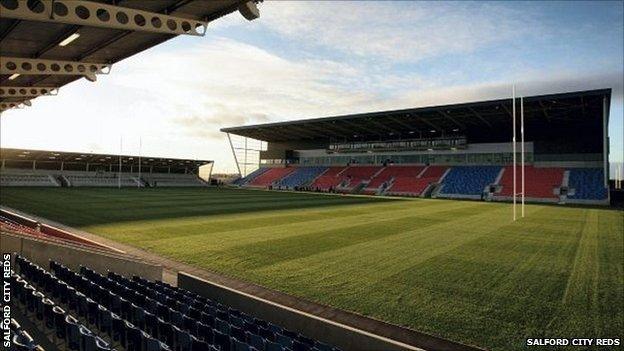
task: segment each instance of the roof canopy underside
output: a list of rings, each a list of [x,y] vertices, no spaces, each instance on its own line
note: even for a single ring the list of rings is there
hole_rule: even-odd
[[[368,113],[291,121],[220,129],[224,132],[269,142],[340,139],[351,140],[411,138],[421,137],[458,134],[467,136],[471,139],[483,139],[482,135],[488,135],[493,140],[509,137],[512,126],[512,99],[496,100]],[[576,125],[602,125],[603,105],[606,98],[607,114],[612,89],[602,89],[558,94],[524,97],[524,106],[525,124],[531,128],[532,135],[537,135],[540,129],[546,129]],[[516,117],[520,119],[520,100],[516,99]]]
[[[168,167],[196,169],[200,166],[213,163],[213,161],[207,160],[199,160],[168,158],[132,155],[124,155],[81,153],[18,149],[2,148],[0,151],[0,157],[3,161],[32,162],[43,163],[47,162],[58,163],[62,162],[67,163],[88,165],[118,165],[121,159],[123,166],[138,165],[140,160],[142,167],[147,167],[151,166],[158,167]]]
[[[0,16],[0,36],[1,56],[6,57],[61,61],[75,61],[104,64],[112,64],[157,45],[178,35],[179,34],[124,29],[99,26],[81,25],[50,21],[39,21],[9,18],[9,16]],[[211,21],[237,10],[238,6],[246,1],[234,0],[205,1],[200,0],[97,0],[89,2],[108,5],[177,17],[184,19],[203,21]],[[84,76],[74,71],[77,74],[23,74],[11,80],[11,74],[0,74],[0,85],[4,87],[45,87],[56,88],[61,87]],[[23,101],[24,97],[0,96],[0,101],[5,103]],[[66,46],[59,46],[62,42],[74,33],[79,33],[79,39]],[[113,66],[111,74],[115,74]]]

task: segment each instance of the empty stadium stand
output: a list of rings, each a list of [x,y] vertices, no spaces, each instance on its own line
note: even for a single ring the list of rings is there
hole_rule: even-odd
[[[384,190],[385,188],[389,187],[394,180],[399,177],[416,178],[423,170],[426,166],[396,166],[392,165],[386,167],[371,180],[368,184],[365,190],[366,193],[374,193],[380,190]]]
[[[77,187],[117,187],[120,183],[122,187],[137,187],[140,183],[139,179],[135,176],[122,173],[121,178],[121,182],[119,182],[119,175],[114,173],[102,172],[103,173],[91,172],[73,172],[69,173],[65,173],[60,175],[65,178],[68,186]]]
[[[86,326],[98,333],[102,342],[100,348],[88,348],[87,350],[109,350],[109,345],[131,351],[183,350],[188,351],[251,351],[255,350],[296,351],[338,351],[333,347],[304,336],[190,292],[158,281],[152,282],[136,276],[129,279],[110,271],[106,277],[86,267],[81,267],[79,274],[54,261],[50,261],[50,273],[20,256],[16,256],[16,264],[22,277],[15,276],[14,280],[25,279],[50,296],[51,304],[58,303],[75,314]],[[88,333],[67,333],[63,334],[66,344],[74,342],[92,342]],[[50,329],[69,330],[63,318],[58,318],[48,317]],[[47,313],[42,313],[42,319],[46,320]],[[98,336],[93,335],[94,340],[98,340]]]
[[[608,196],[608,190],[604,185],[604,174],[602,169],[598,168],[573,168],[569,170],[568,193],[568,199],[585,200],[606,200]]]
[[[143,174],[141,177],[142,180],[148,183],[149,186],[154,187],[199,187],[208,185],[200,178],[194,174],[179,174],[173,173],[169,174],[163,173],[154,173],[152,174]]]
[[[467,197],[480,198],[488,186],[495,183],[496,179],[502,168],[498,166],[454,166],[445,177],[438,195],[440,197]]]
[[[117,187],[120,185],[123,187],[142,187],[146,186],[155,187],[194,187],[208,185],[204,181],[195,174],[191,173],[186,174],[180,173],[142,173],[140,177],[138,173],[121,173],[121,182],[119,181],[120,173],[110,172],[63,171],[47,170],[37,170],[36,172],[30,173],[17,169],[13,170],[2,170],[0,181],[0,186],[35,186],[56,187],[60,186],[75,187]]]
[[[311,186],[313,189],[317,189],[323,191],[327,191],[331,189],[335,189],[343,179],[339,176],[347,167],[334,166],[332,167],[328,167],[327,170],[315,179]]]
[[[60,186],[53,176],[46,174],[36,174],[25,172],[2,172],[0,175],[0,186],[15,186],[38,187],[40,186],[45,187],[56,187]]]
[[[397,176],[389,187],[387,191],[388,194],[399,195],[420,196],[431,184],[438,183],[447,171],[449,167],[443,166],[427,166],[418,177],[406,176]]]
[[[269,168],[263,167],[262,167],[255,170],[251,173],[244,177],[238,179],[233,182],[234,185],[243,186],[247,184],[256,178],[264,173],[269,170]]]
[[[110,343],[100,336],[104,333],[95,333],[87,326],[88,322],[95,327],[96,323],[95,314],[99,306],[92,300],[83,294],[79,294],[75,289],[69,286],[41,268],[16,255],[15,261],[19,271],[19,275],[12,271],[10,279],[12,300],[22,316],[30,321],[39,328],[38,333],[49,338],[48,342],[68,350],[82,350],[105,351],[113,350]],[[27,332],[23,331],[13,336],[13,349],[20,350],[33,350],[40,349]],[[19,323],[15,323],[14,328],[20,328]],[[99,325],[104,326],[100,318]]]
[[[256,177],[247,184],[248,186],[261,187],[266,187],[271,185],[275,182],[288,175],[297,169],[296,168],[288,167],[285,168],[281,167],[276,168],[269,168],[264,172]]]
[[[28,331],[24,330],[20,324],[13,318],[11,318],[9,324],[9,331],[12,336],[11,341],[14,350],[24,351],[28,350],[31,351],[43,351],[44,349],[38,344],[35,341]],[[10,280],[17,282],[17,277],[13,275],[13,271]],[[22,304],[20,307],[25,308]]]
[[[290,189],[307,185],[322,173],[327,170],[327,167],[298,167],[291,173],[287,175],[278,181],[274,184],[278,187],[284,187]]]
[[[525,166],[525,197],[535,200],[548,201],[555,201],[559,199],[558,189],[562,186],[564,173],[564,169],[555,167],[543,167]],[[513,197],[513,166],[506,166],[502,177],[499,183],[501,189],[496,195],[499,197]],[[518,166],[516,170],[517,184],[517,194],[521,189],[520,185],[521,167]]]
[[[368,181],[379,172],[384,168],[381,166],[350,166],[340,174],[341,179],[340,183],[343,188],[348,190],[352,189],[356,187],[362,183]]]

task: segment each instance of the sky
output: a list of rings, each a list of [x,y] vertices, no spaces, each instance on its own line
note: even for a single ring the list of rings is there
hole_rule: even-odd
[[[2,147],[41,149],[63,151],[119,153],[130,154],[215,160],[214,172],[234,172],[236,168],[226,136],[218,130],[224,127],[354,113],[511,97],[511,84],[515,84],[519,96],[603,88],[613,88],[609,131],[612,162],[623,162],[624,2],[484,2],[266,1],[260,4],[261,18],[251,22],[234,13],[210,23],[205,37],[181,36],[113,65],[110,75],[100,75],[95,83],[82,79],[61,88],[57,96],[36,98],[30,108],[6,111],[0,119],[0,140]]]

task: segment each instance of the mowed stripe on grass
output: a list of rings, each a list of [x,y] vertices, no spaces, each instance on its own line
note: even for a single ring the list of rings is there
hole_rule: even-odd
[[[2,203],[194,265],[251,281],[322,303],[353,311],[455,340],[496,350],[522,349],[526,337],[617,337],[623,326],[623,212],[615,210],[527,205],[527,218],[512,224],[509,204],[436,200],[404,200],[219,189],[3,189]]]

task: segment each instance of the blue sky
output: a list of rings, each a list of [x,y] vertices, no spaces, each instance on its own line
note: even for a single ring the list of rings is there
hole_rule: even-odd
[[[124,138],[124,153],[138,153],[138,139],[142,139],[142,153],[157,156],[184,157],[216,160],[215,171],[235,171],[226,138],[217,130],[227,126],[339,114],[508,97],[511,83],[516,83],[519,93],[527,95],[609,87],[614,89],[611,110],[611,161],[622,161],[623,137],[622,91],[624,59],[623,2],[356,2],[346,1],[306,2],[266,1],[261,6],[261,18],[248,23],[237,12],[210,24],[206,37],[180,37],[115,65],[109,76],[101,76],[95,84],[82,80],[61,89],[58,96],[37,98],[29,109],[6,112],[0,121],[2,146],[96,152],[118,152],[120,135]],[[32,131],[32,125],[41,125],[40,131]]]

